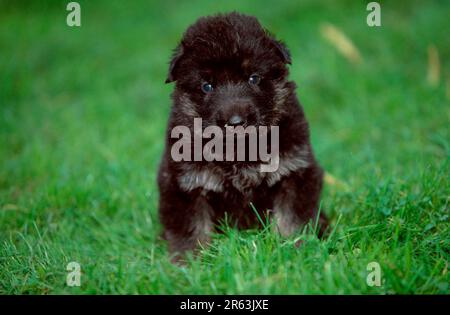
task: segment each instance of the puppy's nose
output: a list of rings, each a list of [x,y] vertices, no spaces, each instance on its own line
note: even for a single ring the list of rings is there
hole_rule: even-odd
[[[239,115],[235,114],[228,120],[227,124],[231,126],[235,126],[242,125],[245,123],[244,118],[243,118]]]

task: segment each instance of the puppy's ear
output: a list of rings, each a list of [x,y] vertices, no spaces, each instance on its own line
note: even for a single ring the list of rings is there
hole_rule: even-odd
[[[176,48],[173,53],[172,58],[170,62],[168,75],[166,80],[165,83],[170,83],[176,81],[176,72],[178,64],[180,60],[183,56],[184,54],[184,50],[183,45],[181,42]]]
[[[272,42],[275,47],[278,51],[284,62],[284,63],[291,64],[291,58],[289,50],[287,48],[284,43],[275,39],[272,39]]]

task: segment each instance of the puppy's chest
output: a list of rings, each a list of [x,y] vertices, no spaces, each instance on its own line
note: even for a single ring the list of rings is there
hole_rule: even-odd
[[[260,166],[254,166],[240,167],[236,165],[230,168],[225,169],[217,165],[213,165],[201,167],[197,167],[191,164],[181,165],[180,174],[177,178],[180,188],[184,191],[188,192],[200,188],[206,191],[210,191],[218,193],[224,193],[233,188],[245,195],[249,195],[262,186],[270,188],[282,179],[294,172],[302,172],[305,168],[309,167],[311,162],[309,150],[305,147],[295,147],[291,152],[280,157],[277,169],[273,172],[262,172]]]
[[[200,188],[207,192],[226,193],[234,189],[245,195],[249,195],[260,186],[264,184],[268,173],[261,173],[257,167],[240,168],[235,167],[226,170],[216,167],[210,168],[206,167],[199,169],[192,169],[184,170],[178,178],[178,183],[183,190],[188,192]]]

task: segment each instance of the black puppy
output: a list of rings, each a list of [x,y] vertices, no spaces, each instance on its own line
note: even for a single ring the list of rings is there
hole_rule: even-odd
[[[310,142],[308,124],[295,94],[295,84],[287,80],[288,73],[287,64],[291,64],[291,57],[286,47],[266,31],[259,23],[256,18],[236,13],[201,18],[187,29],[171,60],[167,83],[175,81],[176,87],[172,95],[173,105],[169,119],[165,150],[159,170],[158,181],[160,192],[160,204],[159,215],[164,228],[164,238],[168,241],[171,253],[180,253],[195,248],[199,242],[206,242],[215,225],[225,217],[239,228],[257,227],[259,221],[250,202],[263,218],[268,215],[282,235],[287,236],[312,219],[316,219],[322,185],[323,172],[314,157]],[[193,130],[194,118],[202,118],[203,127],[213,125],[222,126],[279,126],[279,164],[275,172],[260,172],[260,161],[175,161],[170,151],[177,139],[170,136],[174,127],[183,125]],[[327,225],[325,216],[321,215],[319,221],[321,234]]]

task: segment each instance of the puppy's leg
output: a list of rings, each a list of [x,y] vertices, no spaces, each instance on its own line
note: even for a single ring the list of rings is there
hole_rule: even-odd
[[[178,258],[187,251],[196,249],[199,244],[203,244],[208,242],[213,226],[211,215],[212,209],[205,197],[199,193],[187,193],[180,191],[170,190],[161,194],[160,207],[160,218],[164,228],[163,235],[169,244],[169,251]]]
[[[319,204],[320,193],[322,188],[323,172],[319,166],[314,165],[298,173],[293,173],[283,179],[277,185],[277,190],[275,194],[273,210],[277,229],[282,236],[289,236],[302,226],[311,220],[316,221]],[[320,237],[328,226],[327,219],[322,212],[319,218],[318,226],[319,230]]]

